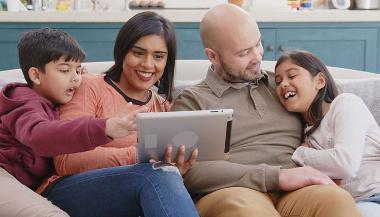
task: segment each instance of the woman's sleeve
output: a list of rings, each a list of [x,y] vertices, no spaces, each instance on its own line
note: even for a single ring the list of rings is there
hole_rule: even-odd
[[[68,175],[78,173],[92,169],[132,164],[136,162],[136,151],[134,146],[136,142],[135,134],[134,134],[122,139],[116,139],[109,143],[90,151],[61,155],[54,158],[54,164],[59,175]],[[60,119],[73,119],[84,116],[99,117],[97,115],[104,105],[102,98],[111,96],[102,96],[102,89],[95,79],[86,81],[85,80],[75,94],[72,100],[68,103],[60,107]]]
[[[98,147],[93,150],[89,151],[70,154],[61,155],[54,158],[54,164],[57,174],[62,176],[75,174],[94,169],[111,167],[125,165],[134,164],[136,161],[136,150],[135,146],[130,146],[125,148],[105,147]]]

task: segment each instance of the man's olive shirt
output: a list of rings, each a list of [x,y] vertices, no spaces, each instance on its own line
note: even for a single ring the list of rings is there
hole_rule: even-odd
[[[226,161],[209,161],[197,162],[194,166],[185,176],[185,183],[192,194],[202,194],[228,187],[245,187],[264,192],[279,190],[279,168],[291,168],[296,166],[291,159],[292,154],[300,144],[303,126],[300,117],[296,114],[287,112],[277,99],[275,91],[274,74],[270,72],[261,71],[260,78],[252,82],[240,83],[233,83],[225,81],[210,67],[206,77],[202,82],[183,91],[174,102],[172,109],[180,111],[187,110],[222,109],[234,109],[232,128],[230,152]]]

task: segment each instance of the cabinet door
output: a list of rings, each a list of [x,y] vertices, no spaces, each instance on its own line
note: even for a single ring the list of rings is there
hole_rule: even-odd
[[[199,23],[195,24],[176,24],[175,29],[176,36],[177,42],[177,59],[207,59],[204,53],[204,51],[202,43],[200,38],[199,27]]]
[[[72,28],[63,29],[76,39],[82,48],[86,53],[86,57],[85,62],[98,61],[109,61],[113,60],[113,53],[114,45],[117,33],[118,33],[119,29],[115,28],[92,28],[82,29]]]
[[[31,29],[48,27],[61,29],[65,31],[77,40],[81,47],[86,53],[86,61],[104,61],[113,60],[113,49],[116,36],[122,24],[74,24],[46,23],[36,23],[34,24],[27,24],[11,25],[0,28],[0,48],[2,52],[0,52],[0,70],[18,68],[19,66],[18,60],[17,43],[23,32],[27,31]]]
[[[286,29],[277,29],[277,47],[276,58],[278,58],[282,51],[290,49],[302,49],[310,51],[314,53],[324,61],[327,65],[374,72],[380,70],[376,68],[377,60],[377,56],[378,40],[377,42],[378,33],[376,28],[305,28],[290,28]]]
[[[178,59],[207,59],[204,53],[204,49],[200,38],[199,31],[199,27],[195,26],[182,24],[183,25],[176,25],[176,29],[177,47],[178,54],[177,55]],[[262,28],[260,31],[262,35],[262,42],[264,50],[264,55],[263,60],[275,60],[275,50],[276,46],[275,42],[276,36],[276,30],[274,29]]]
[[[21,35],[24,30],[16,29],[0,29],[0,51],[1,49],[0,56],[0,70],[19,68],[18,55],[17,47],[17,43]]]
[[[274,29],[260,28],[261,36],[262,43],[264,51],[263,60],[276,60],[275,57],[276,41],[276,29]]]

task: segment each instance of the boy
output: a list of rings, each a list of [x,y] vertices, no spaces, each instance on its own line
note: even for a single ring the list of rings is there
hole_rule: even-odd
[[[139,110],[128,115],[123,114],[107,119],[98,119],[86,117],[68,121],[59,120],[58,106],[71,100],[81,81],[81,63],[86,56],[75,40],[63,31],[45,28],[29,31],[22,36],[18,44],[19,62],[27,84],[15,83],[9,84],[3,88],[0,100],[0,216],[69,216],[43,197],[33,192],[45,178],[53,172],[51,157],[55,155],[86,151],[110,142],[112,138],[126,137],[129,131],[135,129],[134,117],[138,112],[142,112],[145,108]]]

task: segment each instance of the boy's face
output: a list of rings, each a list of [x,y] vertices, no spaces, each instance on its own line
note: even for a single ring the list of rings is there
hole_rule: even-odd
[[[34,70],[38,70],[31,76],[30,76],[33,82],[33,89],[43,96],[51,101],[56,104],[65,104],[71,100],[75,92],[80,85],[82,80],[82,76],[81,75],[82,71],[81,62],[71,61],[65,61],[65,57],[62,57],[56,61],[52,61],[45,65],[45,69],[44,72],[35,68]]]

